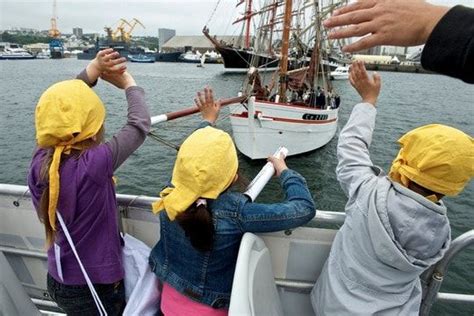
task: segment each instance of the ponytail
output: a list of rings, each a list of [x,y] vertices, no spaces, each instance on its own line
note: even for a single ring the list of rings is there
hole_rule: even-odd
[[[205,205],[202,204],[198,205],[195,203],[188,208],[188,209],[177,216],[176,220],[181,227],[182,227],[194,248],[202,252],[209,251],[212,249],[214,237],[214,227],[212,215]]]

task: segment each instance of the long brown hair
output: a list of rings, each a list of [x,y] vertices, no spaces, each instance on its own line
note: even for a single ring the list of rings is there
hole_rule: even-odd
[[[54,148],[48,148],[46,155],[43,159],[42,164],[40,171],[40,177],[43,183],[47,184],[41,195],[38,215],[40,220],[44,225],[45,229],[46,241],[46,246],[49,248],[53,243],[55,239],[55,233],[50,222],[49,217],[48,211],[49,207],[49,197],[50,193],[49,186],[49,172],[54,152]],[[71,152],[71,156],[79,157],[84,151],[90,148],[98,145],[103,142],[104,136],[104,129],[103,124],[94,138],[89,138],[81,142],[75,144],[75,146],[82,149],[73,149]],[[63,156],[62,154],[60,164],[63,160]]]
[[[212,214],[205,205],[201,204],[198,206],[195,201],[186,211],[179,214],[176,218],[178,224],[182,227],[194,248],[202,252],[209,251],[212,249],[214,238],[214,233],[215,233]]]
[[[176,216],[176,220],[183,229],[186,235],[190,240],[193,247],[198,250],[203,252],[212,250],[215,232],[212,214],[210,210],[204,204],[197,205],[196,201],[185,211]],[[249,182],[247,178],[242,175],[239,170],[237,173],[237,179],[228,187],[236,187],[238,191],[244,191],[250,182]]]

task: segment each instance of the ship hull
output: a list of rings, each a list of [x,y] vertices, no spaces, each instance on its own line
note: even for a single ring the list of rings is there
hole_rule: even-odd
[[[279,103],[263,101],[249,101],[248,110],[240,105],[231,107],[232,114],[230,118],[235,144],[239,151],[250,159],[264,159],[273,154],[281,145],[289,149],[289,156],[301,154],[315,150],[327,144],[335,135],[338,122],[338,109],[321,109],[304,106],[297,106],[285,103]]]
[[[279,63],[279,59],[253,53],[245,50],[227,47],[216,47],[219,53],[221,54],[224,66],[225,72],[239,72],[244,73],[248,71],[249,67],[253,66],[259,68],[259,71],[272,71],[278,68]],[[253,59],[255,59],[255,64],[252,63]]]

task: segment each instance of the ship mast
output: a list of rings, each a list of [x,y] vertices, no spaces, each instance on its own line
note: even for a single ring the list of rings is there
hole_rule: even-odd
[[[280,74],[280,88],[279,92],[280,102],[286,102],[287,81],[288,81],[287,75],[288,67],[288,60],[289,38],[291,25],[292,15],[292,0],[285,0],[285,7],[283,28],[282,41],[280,68],[279,72]]]
[[[245,43],[245,47],[248,49],[250,46],[250,31],[252,12],[252,0],[248,0],[247,3],[247,10],[245,14],[247,18],[246,19],[246,28]]]

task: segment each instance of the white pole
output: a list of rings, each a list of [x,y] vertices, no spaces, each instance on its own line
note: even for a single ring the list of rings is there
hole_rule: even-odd
[[[274,174],[275,172],[274,166],[271,162],[267,162],[267,163],[261,170],[249,185],[245,193],[244,194],[250,197],[252,201],[254,201]],[[273,156],[279,158],[285,158],[288,154],[288,149],[284,147],[279,147]]]

